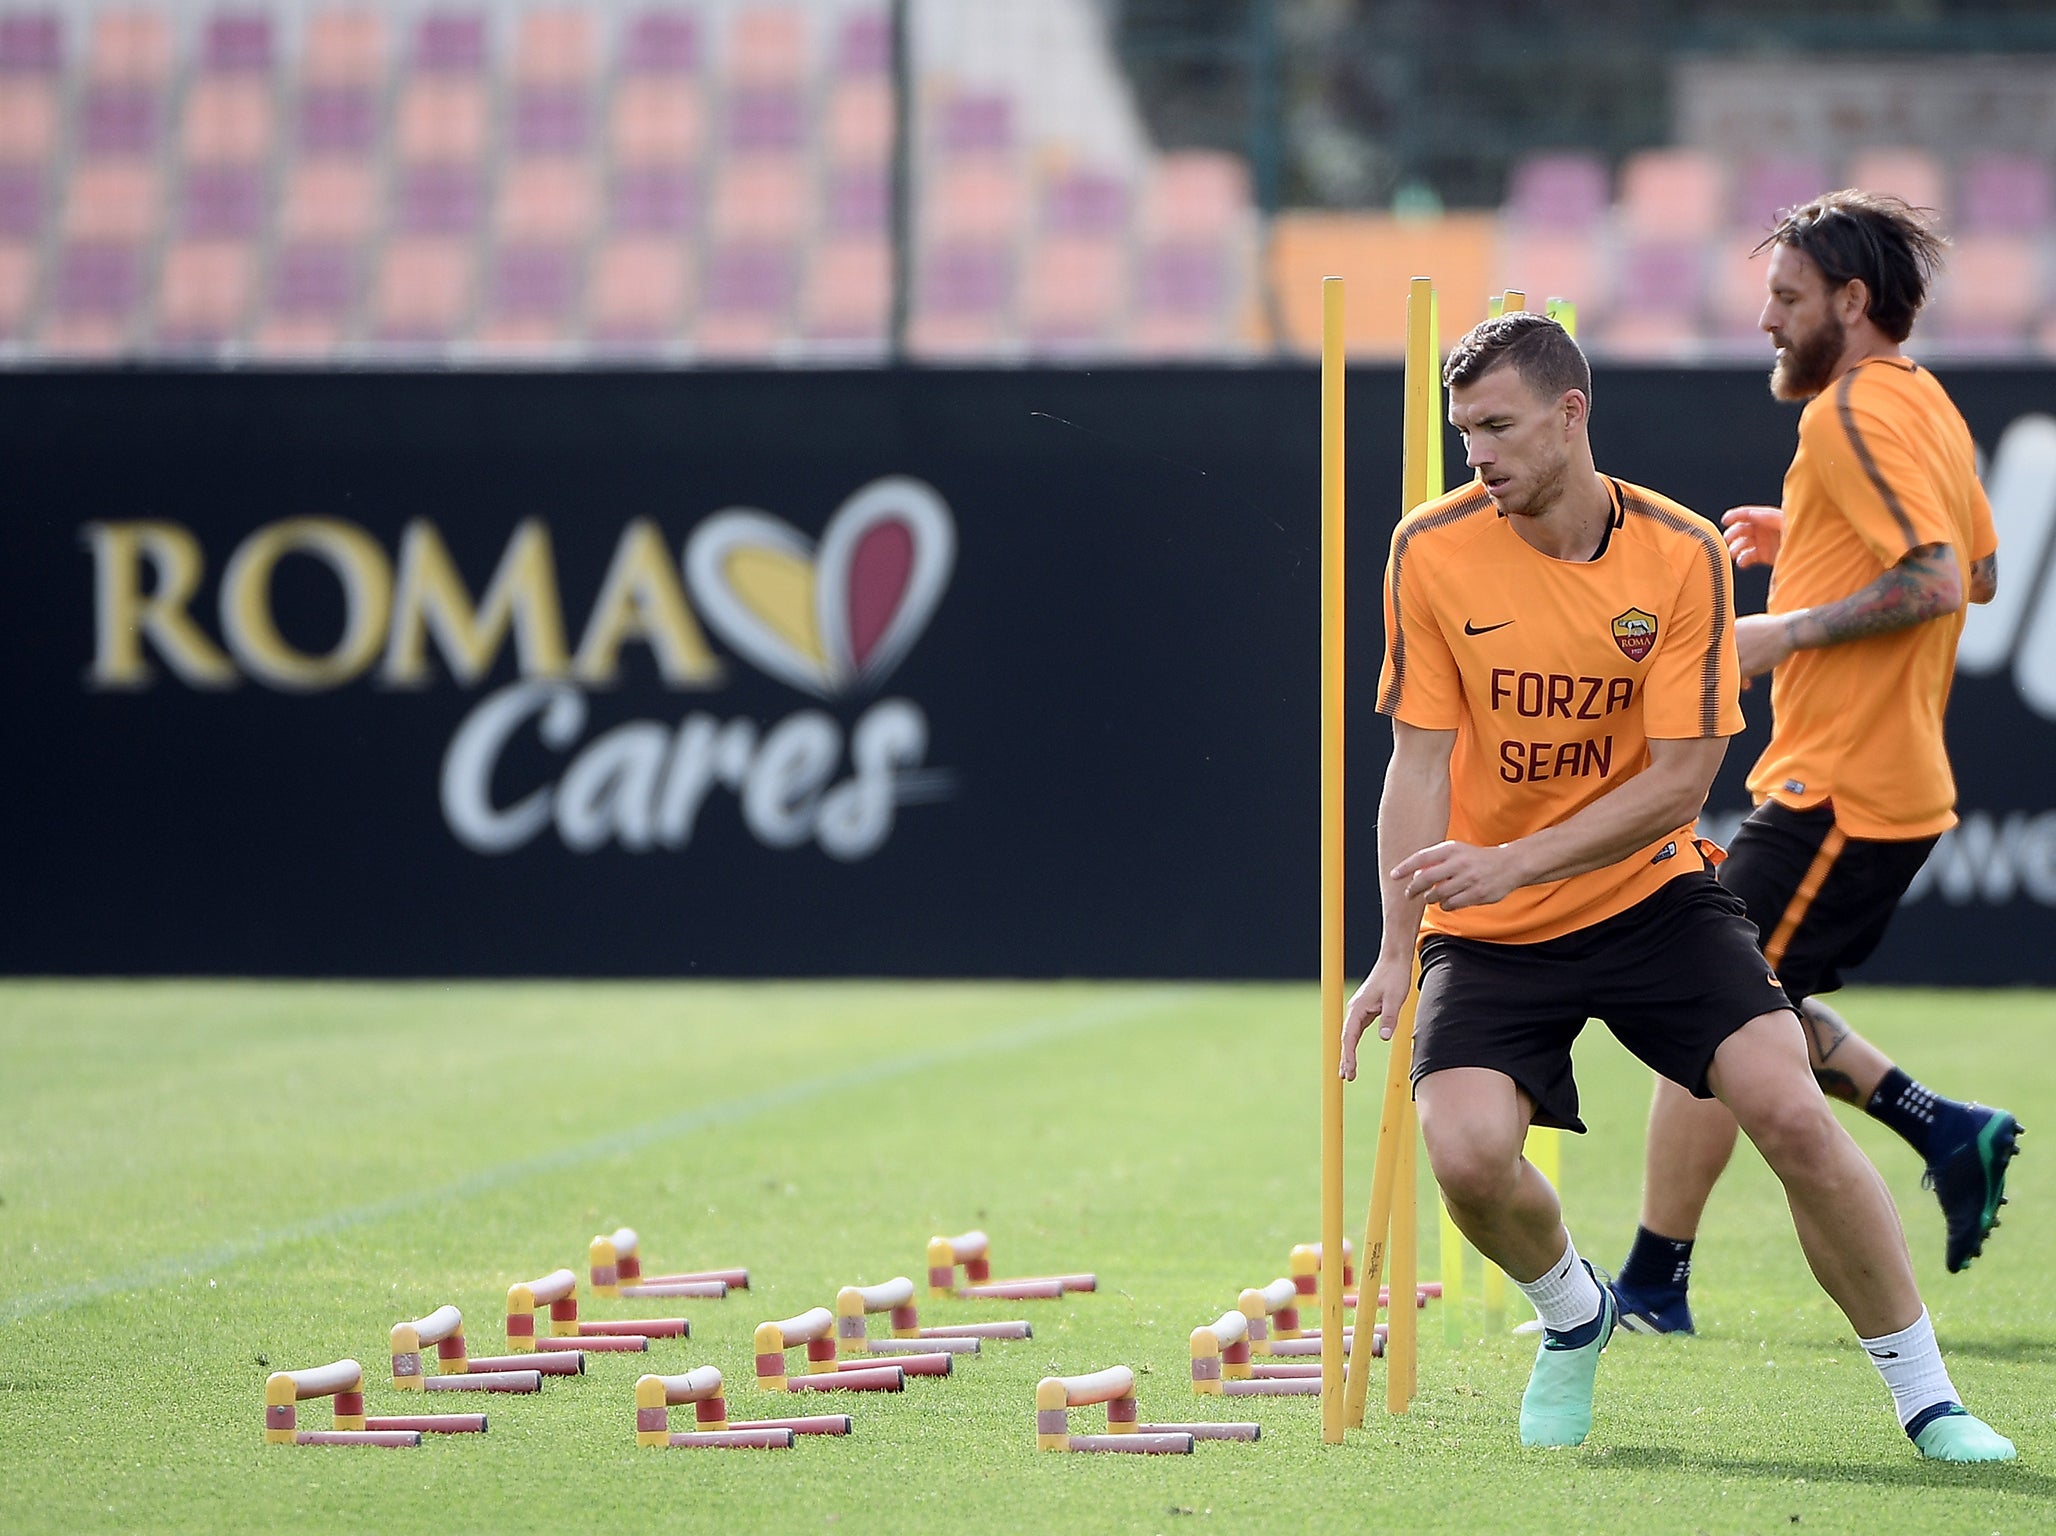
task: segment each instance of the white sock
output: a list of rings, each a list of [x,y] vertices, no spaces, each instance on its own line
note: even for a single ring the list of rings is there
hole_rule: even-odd
[[[1859,1340],[1891,1392],[1902,1428],[1927,1407],[1960,1400],[1940,1355],[1927,1309],[1923,1308],[1917,1321],[1899,1332],[1876,1338],[1863,1338]]]
[[[1574,1245],[1566,1235],[1566,1245],[1562,1256],[1534,1281],[1514,1281],[1533,1306],[1545,1328],[1558,1333],[1569,1332],[1593,1321],[1600,1314],[1602,1299],[1596,1282],[1580,1260]]]

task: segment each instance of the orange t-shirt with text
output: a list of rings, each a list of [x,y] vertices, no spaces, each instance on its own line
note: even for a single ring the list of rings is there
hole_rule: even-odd
[[[1975,450],[1967,425],[1933,375],[1907,359],[1875,359],[1857,366],[1807,404],[1800,418],[1799,446],[1783,483],[1784,530],[1767,609],[1780,615],[1839,601],[1871,584],[1917,546],[1940,543],[1952,546],[1967,590],[1970,564],[1997,551],[1990,506],[1976,475]],[[1832,800],[1836,823],[1849,836],[1900,841],[1937,834],[1954,824],[1955,787],[1942,728],[1964,616],[1961,610],[1895,632],[1794,653],[1772,673],[1773,735],[1748,778],[1751,793],[1801,810]]]
[[[1424,505],[1402,519],[1393,537],[1385,584],[1387,651],[1378,695],[1378,711],[1420,729],[1454,730],[1449,838],[1478,845],[1498,845],[1562,822],[1648,765],[1648,740],[1728,737],[1742,730],[1728,555],[1719,533],[1703,519],[1657,493],[1608,479],[1615,518],[1597,558],[1584,562],[1558,561],[1527,544],[1475,483]],[[1423,924],[1429,930],[1494,942],[1533,943],[1590,926],[1641,901],[1673,877],[1705,867],[1688,823],[1603,869],[1516,890],[1499,903],[1449,912],[1429,905]]]

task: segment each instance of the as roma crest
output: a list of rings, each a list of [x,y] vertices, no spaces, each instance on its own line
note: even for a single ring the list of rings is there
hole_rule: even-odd
[[[1640,663],[1651,650],[1657,637],[1658,624],[1655,616],[1637,608],[1631,608],[1612,620],[1612,635],[1619,649],[1632,661]]]

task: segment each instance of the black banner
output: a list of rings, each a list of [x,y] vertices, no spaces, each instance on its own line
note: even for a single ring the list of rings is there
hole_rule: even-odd
[[[6,818],[0,853],[0,969],[15,973],[1309,976],[1317,963],[1317,383],[1308,368],[1234,370],[452,375],[53,373],[0,376]],[[1866,978],[1947,982],[2056,981],[2056,594],[2047,557],[2056,502],[2056,373],[1983,371],[1945,376],[1988,452],[2002,527],[2002,601],[1974,617],[1951,719],[1965,823],[1938,851]],[[1701,509],[1776,499],[1797,416],[1768,398],[1762,371],[1607,370],[1596,381],[1594,439],[1602,467]],[[1387,734],[1371,706],[1382,641],[1376,586],[1398,501],[1399,377],[1368,369],[1350,379],[1353,962],[1367,965],[1377,939],[1373,817]],[[1709,821],[1732,822],[1761,723],[1731,751]]]

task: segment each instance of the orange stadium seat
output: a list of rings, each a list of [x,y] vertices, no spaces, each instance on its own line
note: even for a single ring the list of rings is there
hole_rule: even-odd
[[[922,178],[920,228],[924,240],[995,240],[1016,238],[1024,230],[1027,214],[1027,188],[1017,165],[1010,158],[983,157],[941,165]]]
[[[827,241],[814,250],[802,300],[802,333],[810,339],[837,342],[883,342],[891,299],[891,249],[881,238],[847,238]]]
[[[1845,172],[1847,185],[1898,196],[1915,206],[1933,209],[1946,216],[1945,179],[1941,167],[1934,156],[1921,149],[1880,147],[1861,151],[1852,157]]]
[[[595,19],[590,13],[572,8],[531,11],[521,18],[514,49],[513,76],[518,83],[583,83],[595,77],[598,53]]]
[[[890,155],[893,132],[893,104],[890,81],[875,77],[839,81],[829,94],[824,119],[824,148],[830,159],[837,162],[883,163]]]
[[[476,255],[468,241],[441,239],[399,239],[389,244],[383,253],[372,303],[372,333],[375,340],[408,343],[440,343],[453,339],[468,316],[474,297]]]
[[[1113,233],[1056,235],[1039,241],[1028,253],[1022,288],[1022,330],[1030,347],[1040,351],[1112,347],[1130,305],[1130,251],[1125,237]]]
[[[1453,213],[1422,221],[1385,214],[1285,213],[1274,219],[1268,265],[1280,309],[1284,346],[1306,354],[1318,353],[1321,327],[1321,277],[1338,273],[1350,279],[1345,332],[1351,353],[1393,356],[1403,353],[1405,338],[1404,293],[1412,276],[1429,275],[1437,281],[1442,337],[1451,339],[1483,319],[1494,272],[1498,221],[1490,214]]]
[[[367,84],[379,80],[385,72],[385,38],[383,17],[375,8],[367,7],[317,10],[308,24],[301,60],[301,76],[307,81],[328,84]]]
[[[797,155],[776,154],[729,159],[720,169],[711,204],[711,227],[716,237],[744,242],[797,241],[809,224],[813,209],[813,182],[807,163]]]
[[[1611,299],[1604,238],[1598,230],[1531,226],[1507,220],[1501,226],[1493,290],[1517,289],[1530,297],[1531,305],[1538,306],[1551,298],[1563,298],[1577,305],[1580,322],[1603,317]]]
[[[597,205],[596,171],[584,161],[553,158],[517,161],[508,166],[501,181],[496,226],[503,237],[564,242],[581,239],[594,227]]]
[[[487,81],[478,77],[429,75],[410,79],[402,89],[397,110],[395,143],[399,157],[406,162],[478,161],[487,152],[490,104]]]
[[[254,289],[256,251],[247,241],[196,241],[175,243],[165,252],[159,283],[154,331],[158,341],[175,348],[225,343],[239,336],[248,318]]]
[[[1726,206],[1724,169],[1712,156],[1691,148],[1644,150],[1630,156],[1623,167],[1620,185],[1620,214],[1628,234],[1637,238],[1680,242],[1709,238],[1721,224]]]
[[[666,161],[688,161],[698,158],[705,140],[705,106],[697,85],[687,80],[651,75],[626,78],[616,87],[611,114],[611,143],[616,162],[641,164]]]
[[[809,31],[805,14],[795,6],[765,6],[748,7],[737,14],[729,34],[725,76],[732,86],[796,83],[809,72]]]
[[[603,347],[652,346],[678,342],[691,295],[691,273],[687,250],[675,242],[644,238],[618,238],[600,247],[593,260],[587,304],[587,336]]]

